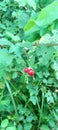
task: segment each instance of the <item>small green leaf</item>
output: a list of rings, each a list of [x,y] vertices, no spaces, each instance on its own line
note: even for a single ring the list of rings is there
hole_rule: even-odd
[[[12,127],[7,127],[6,130],[16,130],[16,127],[14,126],[10,126]]]
[[[16,0],[14,1],[18,2],[19,6],[20,8],[20,6],[24,7],[26,5],[27,1],[25,0]]]
[[[1,23],[0,24],[0,28],[2,29],[6,29],[5,25]]]
[[[55,127],[55,122],[52,120],[49,121],[49,125],[51,128]]]
[[[31,6],[35,11],[36,9],[36,4],[34,0],[30,1],[32,0],[27,0],[28,5]]]
[[[1,122],[1,127],[5,127],[4,128],[8,126],[9,122],[8,119],[6,119]]]
[[[23,128],[21,124],[18,125],[18,130],[23,130]]]
[[[24,126],[24,130],[31,130],[32,126],[32,124],[30,123],[25,123]]]
[[[15,42],[21,41],[20,40],[19,36],[15,35],[14,35],[11,33],[7,31],[6,32],[7,39],[8,38],[10,39]]]
[[[29,100],[30,101],[35,105],[36,105],[37,101],[37,97],[35,96],[31,96]]]
[[[48,126],[44,124],[40,127],[40,130],[50,130]]]
[[[52,93],[49,91],[48,91],[45,96],[47,98],[47,102],[50,103],[54,103],[54,99]]]
[[[2,46],[7,45],[5,46],[10,46],[12,43],[8,40],[5,38],[1,38],[0,41],[0,45]]]
[[[30,19],[24,29],[26,30],[24,31],[27,31],[31,29],[36,25],[34,20],[32,19]]]

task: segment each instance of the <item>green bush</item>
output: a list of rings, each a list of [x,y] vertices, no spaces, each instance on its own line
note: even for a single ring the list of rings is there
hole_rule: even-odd
[[[34,129],[41,130],[58,130],[58,79],[58,20],[58,1],[52,0],[47,0],[49,1],[43,0],[7,0],[1,0],[0,5],[0,57],[0,130],[36,130]],[[27,73],[23,70],[28,67],[31,67],[34,72],[33,76]]]

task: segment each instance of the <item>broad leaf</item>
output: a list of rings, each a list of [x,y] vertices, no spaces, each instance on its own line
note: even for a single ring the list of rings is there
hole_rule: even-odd
[[[54,20],[58,19],[58,1],[57,0],[55,1],[54,2],[43,9],[42,10],[39,15],[37,21],[38,19],[38,26],[45,26],[51,24]]]
[[[25,27],[25,31],[30,31],[28,30],[35,28],[33,27],[38,26],[40,30],[40,27],[46,27],[48,25],[52,24],[52,22],[56,20],[57,18],[58,20],[58,1],[57,0],[53,2],[53,3],[42,9],[37,19],[38,20],[32,20],[34,19],[30,20],[29,21]],[[54,11],[53,12],[53,10],[54,10]]]

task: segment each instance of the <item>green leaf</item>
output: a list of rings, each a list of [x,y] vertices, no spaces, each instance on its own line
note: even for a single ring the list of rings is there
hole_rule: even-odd
[[[21,124],[18,125],[18,130],[23,130],[23,129]]]
[[[17,18],[16,21],[15,21],[18,27],[23,29],[24,27],[27,23],[29,19],[28,13],[27,15],[24,11],[20,11],[19,9],[19,11],[16,15]]]
[[[54,110],[53,113],[53,114],[56,121],[58,121],[58,112],[57,114]]]
[[[24,126],[24,130],[31,130],[32,126],[32,124],[30,123],[25,123]]]
[[[20,47],[20,46],[16,44],[17,45],[11,45],[10,49],[9,50],[10,53],[13,53],[17,56],[21,58]]]
[[[58,79],[58,72],[56,70],[55,74],[57,81]]]
[[[53,69],[57,72],[58,72],[58,62],[54,61],[54,62],[52,66]]]
[[[26,26],[25,27],[25,31],[29,31],[30,30],[31,31],[32,29],[34,33],[34,27],[37,26],[40,28],[38,29],[36,27],[36,30],[38,30],[42,29],[39,27],[46,27],[48,25],[52,24],[52,22],[56,20],[57,18],[58,20],[58,1],[57,0],[55,1],[46,7],[42,9],[37,19],[38,20],[32,20],[34,19],[29,20]],[[54,11],[53,12],[53,10],[54,10]]]
[[[55,122],[52,120],[49,121],[49,125],[51,128],[55,127]]]
[[[24,7],[26,5],[27,1],[25,0],[16,0],[14,1],[18,2],[19,6],[20,8],[20,6]]]
[[[26,121],[30,123],[31,122],[37,120],[37,119],[36,115],[30,114],[32,115],[27,116]]]
[[[32,19],[30,19],[24,29],[26,31],[30,30],[31,29],[36,25],[34,20]]]
[[[54,20],[58,19],[58,1],[57,0],[55,1],[49,5],[47,7],[43,8],[39,15],[37,21],[38,19],[38,26],[43,26],[50,25]],[[54,11],[53,12],[53,10],[54,10]]]
[[[12,127],[7,127],[6,130],[16,130],[16,127],[14,126],[10,126]]]
[[[30,101],[35,105],[36,105],[37,101],[37,97],[35,96],[31,96],[29,100]]]
[[[0,41],[0,45],[2,46],[6,45],[7,47],[9,44],[9,47],[12,43],[8,40],[5,38],[1,38]]]
[[[10,66],[13,60],[14,56],[10,54],[9,53],[7,49],[0,49],[0,78],[4,77],[5,79],[6,77],[6,73],[5,72],[7,68],[7,66]]]
[[[42,124],[42,127],[41,125],[40,130],[50,130],[48,126],[44,124]]]
[[[29,60],[29,66],[33,67],[35,62],[35,57],[33,56],[31,56]]]
[[[51,60],[52,57],[52,58],[55,51],[53,47],[47,48],[45,47],[45,45],[42,45],[43,46],[38,49],[38,51],[37,51],[38,53],[36,53],[40,55],[42,54],[42,57],[39,58],[39,64],[41,64],[41,65],[47,65],[48,66],[49,65],[48,63],[49,63],[50,60]],[[41,50],[41,48],[43,49]],[[42,51],[40,52],[40,50]],[[42,48],[43,47],[43,48]],[[46,48],[46,49],[45,48]],[[45,62],[44,62],[45,61]]]
[[[47,102],[50,103],[54,103],[54,99],[52,93],[49,91],[48,91],[45,96],[47,98]]]
[[[0,49],[0,64],[6,66],[7,66],[11,64],[13,59],[13,55],[9,54],[9,53],[7,49]]]
[[[5,29],[6,29],[5,25],[1,23],[0,24],[0,28]]]
[[[8,98],[3,99],[5,100],[1,100],[0,104],[3,105],[7,106],[7,104],[10,105],[10,99]]]
[[[8,119],[6,119],[1,122],[1,127],[5,127],[4,128],[8,126],[9,122]]]
[[[20,40],[19,36],[15,35],[14,35],[11,33],[7,31],[6,30],[5,35],[8,37],[6,38],[12,39],[12,41],[16,42],[20,41]]]
[[[1,128],[1,130],[6,130],[2,128]]]
[[[31,115],[27,117],[26,120],[28,122],[32,122],[33,118],[33,115]]]
[[[43,38],[42,42],[40,39],[40,44],[45,43],[43,44],[51,43],[49,44],[58,43],[58,31],[57,30],[53,30],[52,33],[52,35],[48,33],[45,34],[41,39]],[[56,47],[55,47],[56,49],[58,48]],[[47,28],[46,27],[46,29],[47,29]],[[41,29],[41,31],[42,31],[42,30]],[[44,31],[45,31],[45,30],[44,29]]]
[[[36,4],[34,0],[30,1],[32,0],[15,0],[17,3],[18,1],[19,7],[21,7],[19,6],[23,7],[27,5],[27,4],[35,10],[36,10]]]
[[[32,0],[27,0],[28,5],[31,7],[33,7],[34,10],[36,10],[36,5],[35,0],[30,1]]]

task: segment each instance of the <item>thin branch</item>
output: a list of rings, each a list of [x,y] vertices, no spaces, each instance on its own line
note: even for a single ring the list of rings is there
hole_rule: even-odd
[[[33,45],[33,46],[37,46],[38,47],[42,45],[45,45],[49,47],[52,46],[58,46],[58,43],[53,43],[41,44],[35,42]]]

